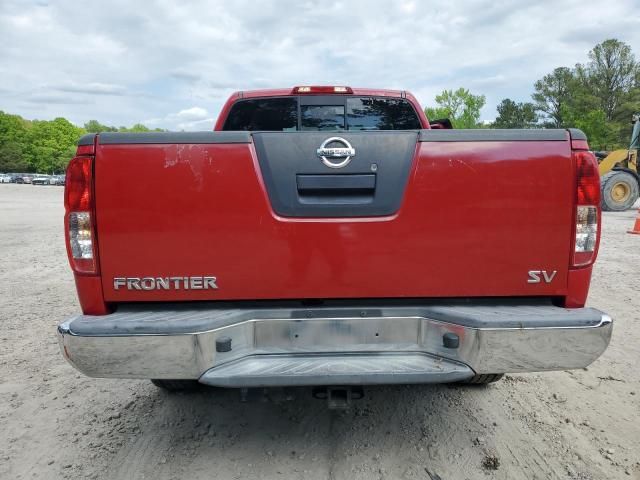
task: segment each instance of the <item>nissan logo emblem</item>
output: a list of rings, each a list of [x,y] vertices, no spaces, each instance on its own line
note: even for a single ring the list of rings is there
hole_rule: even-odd
[[[349,142],[343,138],[339,137],[332,137],[325,140],[317,150],[317,155],[327,167],[334,168],[343,168],[348,164],[353,156],[355,156],[355,150]],[[342,144],[345,147],[327,147],[334,143]]]

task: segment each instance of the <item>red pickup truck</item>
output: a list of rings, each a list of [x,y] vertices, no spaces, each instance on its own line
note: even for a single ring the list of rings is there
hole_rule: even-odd
[[[415,98],[407,92],[339,87],[297,87],[293,89],[237,92],[227,101],[212,132],[90,134],[81,138],[66,173],[64,230],[82,312],[57,327],[63,356],[74,366],[89,376],[152,379],[159,386],[178,389],[196,382],[213,386],[248,387],[456,382],[490,383],[506,373],[580,368],[589,365],[607,348],[613,326],[609,315],[584,306],[599,242],[600,208],[598,167],[582,131],[571,129],[495,130],[457,130],[442,128],[447,122],[429,124]]]

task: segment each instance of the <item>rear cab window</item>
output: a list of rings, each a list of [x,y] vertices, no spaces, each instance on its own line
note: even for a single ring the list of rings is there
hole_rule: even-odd
[[[343,105],[300,105],[301,116],[300,121],[300,129],[306,131],[321,131],[328,130],[330,131],[345,130],[345,109]]]
[[[378,130],[412,130],[421,128],[419,117],[410,102],[402,98],[334,95],[330,96],[312,95],[248,99],[237,101],[230,110],[222,130],[231,131],[355,131]]]
[[[297,118],[297,101],[295,97],[284,97],[280,98],[269,98],[244,100],[236,102],[233,106],[224,124],[224,130],[233,131],[258,131],[262,130],[275,131],[296,131],[298,123]]]

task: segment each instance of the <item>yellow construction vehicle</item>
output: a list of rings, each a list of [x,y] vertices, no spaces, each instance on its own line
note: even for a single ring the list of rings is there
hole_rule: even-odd
[[[640,148],[640,114],[632,117],[633,126],[631,140],[629,149],[617,150],[609,153],[606,157],[599,159],[599,172],[601,179],[601,204],[603,210],[614,211],[623,211],[632,207],[639,197],[640,187],[640,166],[638,162],[638,152]]]

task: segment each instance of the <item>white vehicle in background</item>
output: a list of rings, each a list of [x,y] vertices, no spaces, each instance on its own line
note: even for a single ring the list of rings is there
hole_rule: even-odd
[[[34,177],[33,178],[31,182],[34,185],[50,185],[50,177],[47,175],[38,175]]]
[[[65,175],[52,175],[50,179],[50,185],[64,186],[65,184]]]
[[[0,183],[11,183],[12,178],[10,175],[4,174],[0,174]]]

